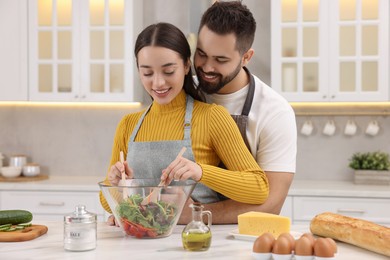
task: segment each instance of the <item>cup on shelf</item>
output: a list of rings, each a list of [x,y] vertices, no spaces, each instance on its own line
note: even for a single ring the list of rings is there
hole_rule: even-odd
[[[34,163],[27,163],[27,164],[23,166],[22,170],[23,176],[30,177],[36,176],[40,174],[40,166],[38,164]]]
[[[311,120],[306,120],[303,124],[300,131],[301,134],[306,136],[310,136],[312,133],[314,129],[314,125]]]
[[[336,125],[334,121],[335,120],[329,119],[326,123],[323,129],[323,133],[324,135],[331,136],[335,134],[336,129]]]
[[[366,134],[372,136],[376,136],[379,132],[380,128],[379,124],[377,120],[372,120],[368,125],[365,132]]]
[[[352,136],[356,134],[357,130],[357,125],[354,120],[350,119],[351,120],[348,120],[345,126],[344,130],[344,134],[348,136]]]
[[[27,156],[23,155],[12,155],[11,157],[10,155],[9,162],[9,166],[13,166],[22,167],[27,163]]]

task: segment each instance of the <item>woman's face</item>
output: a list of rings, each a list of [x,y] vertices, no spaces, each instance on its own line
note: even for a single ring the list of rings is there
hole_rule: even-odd
[[[189,72],[190,67],[189,64],[184,65],[183,61],[178,53],[168,48],[152,46],[148,46],[143,48],[139,51],[137,56],[138,62],[138,69],[141,81],[146,91],[153,97],[154,101],[162,105],[170,103],[180,92],[183,87],[185,75]]]

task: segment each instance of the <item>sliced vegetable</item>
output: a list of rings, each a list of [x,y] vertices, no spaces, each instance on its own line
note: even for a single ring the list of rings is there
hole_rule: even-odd
[[[4,225],[0,225],[0,229],[4,228],[8,228],[12,226],[12,224],[2,224]]]
[[[28,227],[32,226],[32,224],[30,223],[22,223],[15,225],[9,224],[5,224],[0,226],[0,232],[9,232],[13,231],[22,230]]]
[[[28,227],[32,226],[32,223],[21,223],[19,224],[18,225],[18,226],[27,227]]]
[[[18,225],[13,227],[17,230],[22,230],[26,228],[23,226]]]
[[[6,227],[0,228],[0,232],[9,230],[11,227],[12,226],[8,226]]]

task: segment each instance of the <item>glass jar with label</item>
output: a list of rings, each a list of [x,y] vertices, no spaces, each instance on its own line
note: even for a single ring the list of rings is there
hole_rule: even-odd
[[[84,251],[91,250],[96,248],[97,232],[97,215],[93,213],[86,211],[86,207],[83,205],[79,205],[75,207],[75,211],[69,215],[64,217],[64,249],[71,251]]]

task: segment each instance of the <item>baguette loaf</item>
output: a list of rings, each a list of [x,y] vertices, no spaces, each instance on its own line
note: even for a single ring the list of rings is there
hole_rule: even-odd
[[[334,239],[354,245],[383,255],[390,256],[390,228],[376,224],[372,222],[360,219],[350,217],[329,212],[325,212],[314,217],[311,222],[310,229],[313,234],[325,237],[329,237]]]

